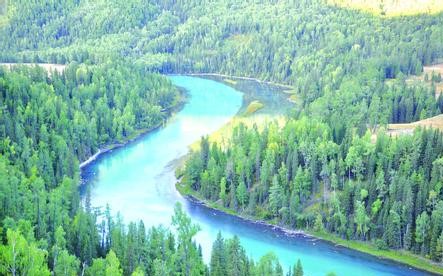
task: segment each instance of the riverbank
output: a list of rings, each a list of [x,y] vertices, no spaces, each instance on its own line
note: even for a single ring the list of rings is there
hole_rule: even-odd
[[[198,76],[196,77],[203,76],[211,76],[224,78],[231,79],[245,80],[256,81],[256,82],[265,84],[272,85],[282,88],[286,90],[291,90],[294,88],[291,86],[286,84],[276,83],[277,82],[264,81],[256,78],[248,77],[235,76],[222,74],[216,73],[187,73],[189,74],[184,74],[182,75],[193,76]]]
[[[108,144],[101,148],[94,154],[86,160],[81,163],[80,162],[79,168],[81,169],[86,166],[93,162],[99,157],[103,154],[113,150],[124,146],[136,140],[140,137],[151,132],[156,130],[162,126],[165,123],[161,122],[156,125],[150,128],[137,130],[131,136],[127,137],[124,141],[115,143]]]
[[[381,250],[371,243],[351,240],[345,240],[333,234],[327,233],[319,233],[307,230],[303,231],[299,230],[292,230],[275,224],[271,221],[267,221],[257,220],[256,218],[237,213],[231,209],[223,207],[215,202],[206,201],[197,193],[190,188],[177,182],[176,188],[182,196],[195,203],[201,204],[209,208],[246,220],[255,224],[267,225],[278,231],[285,233],[289,236],[292,234],[298,235],[302,235],[320,239],[324,241],[329,242],[337,246],[341,246],[379,258],[393,261],[398,263],[416,268],[431,273],[443,274],[443,267],[423,257],[405,251],[385,250]],[[224,82],[228,80],[234,79],[255,81],[261,83],[277,86],[281,88],[288,88],[289,86],[263,81],[253,78],[232,76],[220,74],[187,74],[192,76],[213,77],[219,78],[219,81]],[[228,137],[226,128],[233,127],[235,121],[243,117],[241,111],[225,126],[221,129],[211,134],[208,138],[212,141],[216,141],[222,145],[223,137]],[[195,149],[198,141],[191,148]],[[236,86],[237,83],[230,84]]]
[[[223,147],[226,146],[234,128],[241,124],[250,127],[256,126],[260,129],[262,129],[271,122],[278,122],[278,125],[283,126],[286,120],[286,115],[293,110],[299,110],[301,106],[299,102],[295,103],[289,99],[294,95],[289,89],[293,88],[283,84],[263,81],[258,79],[246,77],[242,77],[210,73],[212,74],[192,74],[192,76],[196,76],[201,78],[213,80],[229,86],[243,93],[243,104],[236,114],[231,120],[216,131],[208,135],[210,142],[214,142]],[[200,144],[200,140],[193,143],[190,147],[193,150],[197,150]]]
[[[252,217],[242,215],[232,209],[226,208],[215,202],[208,201],[201,197],[198,193],[182,183],[180,178],[176,184],[176,188],[179,193],[188,200],[205,206],[212,209],[237,217],[255,224],[266,225],[289,236],[301,236],[315,238],[328,242],[336,246],[340,246],[370,255],[378,258],[392,261],[437,275],[443,275],[443,267],[423,257],[405,251],[387,250],[381,250],[377,248],[371,243],[353,240],[345,240],[333,234],[324,232],[316,232],[308,230],[295,230],[275,224],[270,221],[257,220]]]
[[[176,187],[177,191],[188,200],[193,202],[193,203],[202,205],[206,207],[238,218],[253,224],[271,227],[274,231],[278,231],[283,234],[290,237],[301,236],[306,237],[315,238],[315,236],[302,230],[297,230],[285,228],[262,220],[256,220],[251,217],[247,217],[243,216],[228,208],[223,207],[216,203],[210,202],[203,199],[194,191],[188,187],[186,187],[177,182]]]
[[[79,168],[81,169],[93,162],[99,157],[103,154],[113,150],[124,146],[130,143],[135,141],[143,136],[152,132],[158,129],[164,125],[174,114],[178,112],[183,108],[188,96],[186,90],[182,89],[178,86],[179,93],[179,97],[176,104],[165,109],[164,111],[168,113],[167,117],[162,121],[155,125],[149,128],[135,130],[134,133],[127,137],[122,141],[118,141],[104,145],[95,153],[86,160],[80,163]]]
[[[419,269],[428,272],[438,275],[443,275],[443,267],[438,264],[431,261],[425,258],[403,250],[399,251],[395,250],[381,250],[377,248],[374,244],[366,242],[354,240],[346,240],[342,239],[334,234],[329,233],[325,232],[320,232],[308,231],[306,232],[316,237],[325,241],[330,242],[336,245],[341,246],[348,248],[371,255],[383,259],[387,259]]]

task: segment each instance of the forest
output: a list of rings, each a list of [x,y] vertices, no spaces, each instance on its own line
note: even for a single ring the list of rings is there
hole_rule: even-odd
[[[264,128],[240,126],[236,128],[228,146],[222,147],[202,137],[200,150],[192,152],[182,172],[182,182],[204,199],[245,216],[264,220],[288,227],[335,234],[344,239],[367,241],[382,249],[406,250],[437,262],[443,262],[443,144],[441,131],[431,129],[419,129],[409,136],[391,137],[382,130],[388,123],[408,123],[442,114],[443,96],[435,88],[442,75],[429,76],[431,85],[409,84],[408,76],[421,74],[424,66],[443,61],[443,13],[388,18],[330,5],[321,0],[307,1],[163,0],[91,1],[69,0],[42,1],[12,0],[0,3],[0,61],[68,64],[64,73],[48,73],[38,67],[17,66],[12,69],[0,68],[0,274],[15,275],[224,275],[283,275],[283,269],[272,253],[255,262],[247,256],[237,238],[215,240],[210,263],[205,264],[198,246],[192,238],[199,230],[178,206],[173,219],[175,230],[158,227],[146,229],[141,221],[124,225],[122,217],[112,217],[110,209],[98,210],[80,200],[78,185],[80,181],[79,164],[103,147],[124,142],[163,123],[169,115],[168,111],[180,105],[184,95],[161,74],[172,73],[219,73],[256,78],[291,85],[302,106],[302,110],[289,114],[284,128],[272,123]],[[288,273],[292,275],[304,275],[299,261]]]
[[[361,137],[352,130],[347,131],[341,143],[334,141],[331,128],[327,124],[303,118],[291,120],[281,130],[273,123],[260,132],[257,128],[248,129],[242,125],[235,129],[228,146],[223,148],[202,138],[200,150],[192,154],[183,172],[183,183],[189,186],[207,200],[214,201],[243,215],[298,229],[311,229],[318,232],[327,231],[334,233],[345,239],[356,239],[373,242],[381,249],[391,248],[409,250],[438,262],[443,261],[443,201],[441,197],[443,160],[441,154],[443,150],[442,134],[438,130],[419,129],[412,136],[390,137],[382,133],[373,142],[369,131]]]
[[[135,67],[113,64],[87,67],[72,63],[61,76],[55,72],[50,75],[40,67],[19,66],[10,70],[3,69],[0,73],[1,135],[0,154],[0,216],[1,220],[0,273],[10,275],[110,275],[210,275],[275,275],[283,275],[283,270],[275,255],[269,254],[256,263],[246,255],[237,238],[224,240],[220,235],[215,243],[209,268],[203,261],[201,251],[192,239],[199,229],[178,205],[172,221],[176,228],[175,233],[162,226],[146,229],[142,221],[124,225],[122,216],[112,217],[110,208],[103,210],[92,208],[88,195],[85,202],[80,201],[78,185],[79,181],[79,161],[84,160],[103,145],[124,140],[139,130],[152,128],[162,122],[166,115],[161,111],[177,104],[179,93],[168,80],[156,74],[147,74]],[[287,275],[302,275],[302,268],[299,262]]]

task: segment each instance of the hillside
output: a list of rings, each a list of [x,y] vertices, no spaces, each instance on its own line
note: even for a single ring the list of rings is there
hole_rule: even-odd
[[[7,274],[14,265],[15,241],[19,241],[21,255],[29,252],[35,258],[18,269],[20,275],[32,268],[36,275],[63,274],[56,271],[69,270],[71,274],[101,275],[109,270],[111,275],[155,275],[161,273],[180,275],[226,275],[228,270],[234,275],[254,275],[261,268],[279,276],[283,274],[277,259],[269,257],[253,269],[237,240],[218,240],[212,265],[205,265],[197,246],[191,241],[197,230],[177,206],[177,236],[162,228],[146,229],[142,223],[123,224],[121,217],[113,218],[109,208],[98,210],[91,207],[88,192],[81,202],[77,185],[80,180],[79,161],[86,160],[102,146],[125,141],[162,123],[168,114],[163,111],[180,104],[180,93],[163,74],[201,73],[225,75],[226,83],[236,85],[234,76],[284,84],[288,97],[298,104],[275,123],[259,115],[271,106],[280,112],[283,106],[259,100],[248,102],[245,112],[254,115],[235,120],[208,140],[204,138],[186,162],[182,180],[188,190],[232,212],[282,226],[331,235],[338,239],[353,240],[373,246],[380,255],[389,255],[390,250],[407,253],[414,261],[405,262],[432,271],[441,271],[443,255],[443,135],[440,131],[443,108],[440,77],[431,71],[441,72],[443,55],[443,15],[439,1],[383,1],[345,1],[327,5],[324,0],[301,1],[169,0],[82,1],[74,0],[0,0],[0,61],[4,63],[59,64],[63,72],[50,77],[39,67],[19,66],[0,72],[0,274]],[[395,138],[381,134],[371,141],[370,133],[380,125],[406,132],[420,124],[434,127]],[[212,141],[223,141],[223,148]]]
[[[434,14],[439,13],[443,11],[443,2],[434,0],[328,0],[329,4],[337,5],[343,7],[360,10],[371,13],[377,15],[388,16],[390,17],[395,16],[399,16],[423,14]]]

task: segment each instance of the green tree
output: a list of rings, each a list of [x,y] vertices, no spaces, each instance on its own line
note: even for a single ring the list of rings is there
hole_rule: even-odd
[[[227,241],[227,247],[226,245],[228,259],[227,257],[226,267],[227,275],[245,275],[247,270],[247,261],[244,250],[241,246],[239,238],[235,235],[233,238]]]
[[[361,235],[361,236],[364,240],[367,232],[368,232],[369,228],[368,223],[369,225],[369,218],[366,214],[366,211],[363,202],[357,200],[355,204],[355,221],[357,225],[357,234]]]
[[[137,267],[133,272],[131,275],[132,276],[144,276],[145,274],[142,268],[141,267]]]
[[[443,230],[439,237],[437,241],[437,247],[436,249],[437,257],[442,263],[443,261]]]
[[[272,186],[270,187],[269,200],[270,209],[272,213],[274,216],[278,216],[278,212],[280,209],[282,205],[283,194],[283,190],[278,180],[277,174],[276,176],[275,174],[272,180]]]
[[[226,260],[227,262],[225,243],[223,237],[222,237],[220,232],[219,232],[216,239],[213,244],[211,255],[210,267],[210,271],[211,275],[217,276],[221,276],[226,275]]]
[[[179,203],[176,203],[174,210],[174,214],[172,218],[172,225],[176,228],[178,235],[178,240],[179,244],[177,252],[180,268],[181,266],[181,272],[185,275],[193,275],[202,273],[203,269],[203,265],[201,259],[198,258],[199,254],[195,245],[192,240],[195,235],[197,234],[200,229],[199,225],[192,223],[190,218],[186,214]]]
[[[428,234],[428,232],[430,228],[430,223],[429,217],[425,211],[424,211],[417,217],[416,222],[416,231],[415,240],[421,247],[421,251],[423,255],[427,250],[427,246],[426,246]]]
[[[293,271],[292,276],[303,276],[304,274],[302,265],[300,259],[298,259],[296,265],[294,267]]]
[[[315,220],[314,225],[314,230],[318,232],[320,232],[324,231],[323,218],[321,214],[319,213],[318,213]]]
[[[77,275],[79,267],[79,260],[74,256],[69,254],[69,253],[66,249],[65,233],[62,227],[60,225],[55,232],[55,243],[52,249],[53,263],[54,270],[54,275],[58,276],[59,275],[69,276],[70,275]]]
[[[80,261],[74,256],[69,254],[67,250],[63,250],[58,253],[57,262],[55,266],[54,267],[54,275],[73,276],[78,274]]]
[[[260,258],[260,259],[257,265],[255,275],[266,276],[264,275],[275,276],[283,276],[283,272],[280,264],[279,263],[278,259],[274,253],[269,253]]]
[[[110,275],[114,275],[118,276],[119,275],[123,275],[123,272],[120,266],[120,264],[119,260],[115,254],[111,249],[110,252],[106,255],[106,259],[105,260],[106,266],[105,271],[107,276]]]
[[[101,258],[96,258],[98,259],[94,259],[92,265],[87,268],[86,271],[86,275],[91,276],[107,276],[106,273],[106,263],[105,259]]]
[[[226,178],[224,177],[222,177],[220,181],[220,190],[219,197],[222,201],[223,205],[226,206]]]
[[[401,219],[399,215],[394,210],[390,210],[390,213],[388,217],[388,220],[385,234],[388,245],[392,248],[393,248],[397,249],[401,247]]]
[[[0,272],[5,274],[16,275],[50,275],[50,272],[47,266],[46,259],[47,252],[38,248],[34,242],[28,242],[19,231],[8,229],[6,234],[7,240],[7,245],[0,245]]]
[[[237,195],[238,202],[239,202],[241,207],[244,208],[246,203],[247,203],[248,196],[248,192],[245,184],[244,181],[241,181],[238,186],[236,191]]]

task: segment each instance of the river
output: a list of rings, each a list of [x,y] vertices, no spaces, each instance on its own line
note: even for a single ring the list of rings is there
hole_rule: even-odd
[[[175,189],[175,161],[189,152],[188,146],[203,136],[218,129],[232,118],[242,106],[243,94],[224,84],[211,80],[187,76],[171,76],[172,83],[188,90],[188,101],[180,112],[173,116],[165,126],[147,134],[121,148],[105,153],[82,169],[82,180],[91,187],[91,204],[95,207],[102,207],[109,204],[114,214],[118,212],[122,214],[125,221],[136,221],[143,220],[146,226],[154,226],[160,224],[169,226],[175,202],[181,202],[193,221],[202,227],[196,238],[197,242],[202,246],[203,254],[206,261],[210,258],[211,245],[220,230],[224,237],[238,236],[248,255],[257,259],[271,250],[276,254],[285,270],[300,258],[306,275],[323,276],[332,271],[339,275],[427,275],[426,273],[392,262],[386,261],[311,238],[301,236],[289,237],[269,226],[257,225],[186,200]]]

